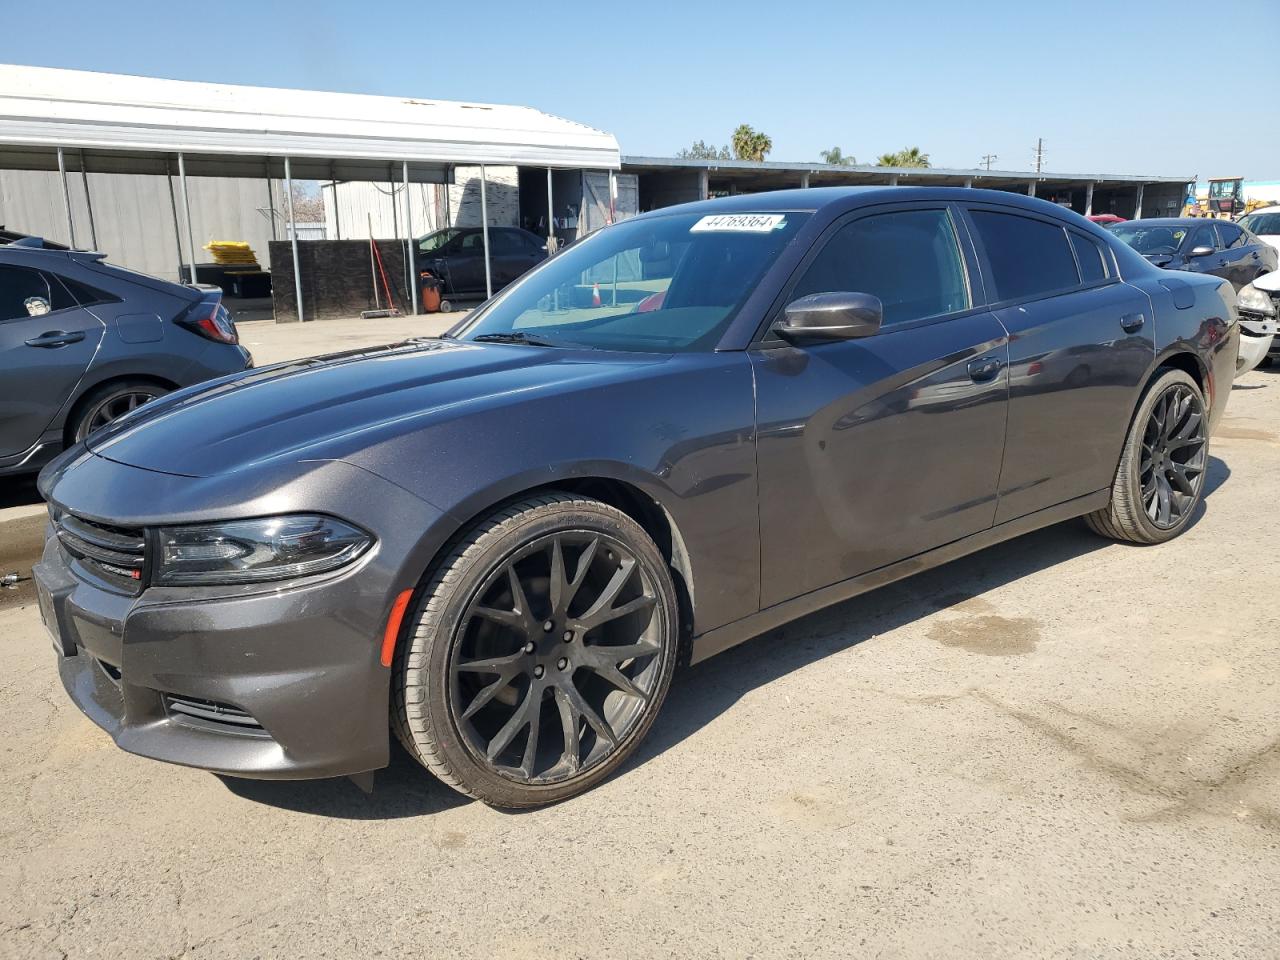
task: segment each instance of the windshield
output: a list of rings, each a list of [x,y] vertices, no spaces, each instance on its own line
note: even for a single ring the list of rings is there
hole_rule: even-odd
[[[420,251],[425,253],[438,250],[459,234],[460,230],[446,228],[427,235],[418,240],[418,247]]]
[[[654,352],[711,350],[733,316],[809,214],[789,212],[761,214],[675,215],[624,221],[572,245],[510,289],[459,334],[460,339],[518,339],[543,344]]]
[[[1259,235],[1275,235],[1280,234],[1280,211],[1273,211],[1264,213],[1254,213],[1241,218],[1239,224],[1253,233]]]
[[[1135,250],[1145,255],[1174,254],[1188,233],[1188,227],[1180,224],[1171,225],[1163,224],[1143,225],[1139,222],[1129,222],[1109,226],[1106,228]]]

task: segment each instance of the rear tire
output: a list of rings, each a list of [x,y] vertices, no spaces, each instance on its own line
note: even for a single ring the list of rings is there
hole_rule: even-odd
[[[502,507],[476,524],[427,578],[395,663],[393,679],[393,726],[408,751],[441,780],[460,792],[498,807],[521,808],[556,802],[586,791],[615,772],[645,736],[664,700],[675,665],[679,633],[676,594],[663,557],[645,531],[625,513],[596,500],[552,491]]]
[[[1207,420],[1203,395],[1196,381],[1182,370],[1165,369],[1151,385],[1135,412],[1112,486],[1110,505],[1085,517],[1086,522],[1097,534],[1116,540],[1140,544],[1162,543],[1179,535],[1190,525],[1201,499],[1208,462]]]

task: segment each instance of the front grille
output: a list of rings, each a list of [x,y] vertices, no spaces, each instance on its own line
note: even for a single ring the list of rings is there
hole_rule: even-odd
[[[112,526],[98,523],[66,513],[60,513],[55,522],[55,529],[59,542],[68,553],[80,561],[93,572],[110,582],[134,593],[140,591],[145,565],[145,537],[142,530]]]
[[[164,694],[165,708],[171,716],[175,715],[185,720],[194,720],[200,724],[229,728],[248,733],[263,733],[263,727],[248,712],[231,705],[201,698],[186,697],[170,694]]]

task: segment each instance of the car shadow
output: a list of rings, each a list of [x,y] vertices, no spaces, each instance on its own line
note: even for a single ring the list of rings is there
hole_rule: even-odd
[[[412,758],[392,735],[390,765],[375,772],[373,792],[367,793],[348,777],[301,781],[255,780],[215,775],[230,792],[254,802],[294,812],[337,819],[356,820],[388,820],[431,815],[472,801],[434,777]]]
[[[36,484],[36,474],[0,479],[0,509],[11,507],[32,505],[42,503],[43,499],[37,489]]]
[[[623,769],[641,765],[675,746],[717,718],[753,690],[801,668],[858,645],[871,638],[972,599],[992,590],[1111,545],[1141,551],[1151,547],[1109,541],[1091,532],[1080,519],[1059,524],[1007,541],[804,617],[755,638],[677,674],[660,715],[648,737]],[[1222,459],[1210,456],[1203,496],[1191,524],[1199,523],[1207,511],[1207,500],[1230,477],[1230,469]]]
[[[1092,533],[1079,520],[1062,523],[1006,542],[809,615],[768,632],[700,664],[678,671],[661,713],[645,741],[621,769],[626,772],[657,757],[699,731],[755,689],[870,638],[974,598],[996,588],[1114,544]],[[315,781],[261,781],[218,776],[229,791],[246,799],[298,813],[349,820],[381,820],[431,815],[471,802],[424,770],[392,737],[391,765],[376,772],[373,791],[367,794],[347,777]],[[1204,494],[1192,524],[1203,518],[1208,498],[1231,476],[1223,460],[1210,456]],[[1143,550],[1148,547],[1125,545],[1128,549]]]

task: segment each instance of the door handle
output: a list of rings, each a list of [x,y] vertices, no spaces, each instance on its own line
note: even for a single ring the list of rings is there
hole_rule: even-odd
[[[26,340],[25,345],[33,347],[50,348],[60,347],[85,340],[85,333],[81,331],[49,331],[39,336]]]
[[[1141,313],[1133,313],[1121,317],[1120,324],[1123,330],[1127,333],[1134,333],[1141,329],[1145,322],[1145,316]]]
[[[977,383],[989,382],[997,376],[1002,366],[1002,361],[994,357],[984,357],[970,360],[967,365],[967,371],[971,380]]]

